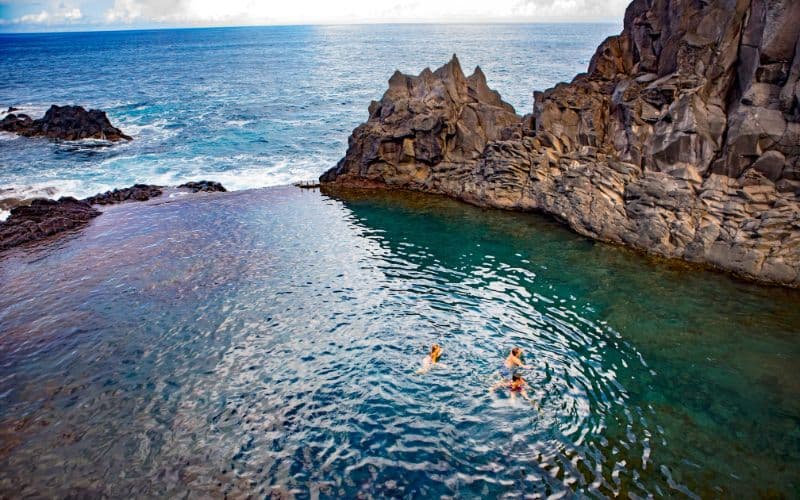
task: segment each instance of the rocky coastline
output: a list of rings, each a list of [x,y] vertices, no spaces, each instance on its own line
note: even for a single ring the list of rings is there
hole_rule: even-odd
[[[417,77],[395,72],[383,97],[369,105],[369,119],[352,133],[345,158],[320,178],[323,187],[349,186],[414,190],[447,195],[479,206],[550,214],[582,235],[663,256],[706,265],[760,282],[800,287],[800,3],[790,0],[749,0],[733,4],[722,0],[688,3],[675,0],[633,0],[626,12],[622,34],[604,40],[593,57],[587,72],[544,92],[536,92],[533,113],[521,117],[490,88],[480,67],[467,78],[456,58],[435,71],[425,70]]]
[[[112,190],[79,200],[73,197],[62,197],[57,200],[42,198],[33,199],[29,203],[12,208],[8,220],[0,222],[0,251],[22,245],[41,241],[56,235],[83,227],[103,212],[96,207],[135,201],[145,201],[161,196],[166,188],[162,186],[137,184],[127,188]],[[175,189],[194,193],[201,192],[225,192],[226,190],[220,183],[211,181],[186,182]]]
[[[15,114],[18,109],[12,107],[8,108],[8,114],[0,122],[0,131],[8,132],[27,137],[42,137],[53,139],[71,141],[87,139],[104,140],[114,142],[122,140],[131,140],[133,139],[112,125],[105,112],[94,109],[88,111],[80,106],[62,106],[52,105],[42,118],[33,120],[30,116],[21,113]]]

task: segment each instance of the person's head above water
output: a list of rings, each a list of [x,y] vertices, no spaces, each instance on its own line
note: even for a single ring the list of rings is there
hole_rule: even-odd
[[[522,354],[522,349],[518,347],[514,347],[513,349],[512,347],[511,353],[513,356],[518,357]]]
[[[518,373],[514,373],[512,377],[512,382],[518,383],[522,381],[524,381],[523,380],[522,376]]]
[[[429,355],[434,362],[439,360],[438,359],[442,353],[442,349],[440,345],[438,344],[433,344],[431,347]]]

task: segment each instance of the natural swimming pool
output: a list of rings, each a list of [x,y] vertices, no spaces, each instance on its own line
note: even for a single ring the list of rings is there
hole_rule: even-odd
[[[353,192],[331,196],[286,187],[114,207],[83,230],[30,253],[12,252],[0,259],[0,490],[2,494],[146,496],[280,494],[306,496],[489,496],[580,491],[590,495],[687,493],[702,496],[798,495],[800,488],[800,388],[795,365],[800,353],[800,296],[797,291],[748,285],[722,275],[649,259],[623,249],[586,240],[537,215],[486,211],[441,198],[414,194]],[[542,412],[488,392],[498,366],[513,344],[525,348],[529,380]],[[440,365],[424,376],[414,373],[432,341],[445,347]]]

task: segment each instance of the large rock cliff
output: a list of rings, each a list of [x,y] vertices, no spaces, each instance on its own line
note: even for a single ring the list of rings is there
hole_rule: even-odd
[[[629,246],[663,256],[707,264],[761,281],[800,287],[800,3],[796,0],[634,0],[627,9],[622,33],[603,42],[592,59],[588,72],[535,96],[533,114],[520,117],[489,88],[480,69],[465,78],[456,58],[435,72],[425,71],[416,78],[395,73],[382,100],[371,104],[369,120],[353,132],[345,158],[320,178],[324,184],[405,188],[449,195],[480,206],[548,212],[585,236]]]

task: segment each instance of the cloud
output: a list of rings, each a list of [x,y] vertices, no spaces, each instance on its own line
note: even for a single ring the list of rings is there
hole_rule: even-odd
[[[485,20],[560,21],[621,18],[629,0],[494,0],[439,0],[432,2],[413,0],[352,0],[333,2],[326,0],[296,0],[273,2],[254,0],[179,0],[168,2],[161,0],[114,0],[113,5],[104,14],[107,23],[128,23],[145,22],[198,25],[293,23],[339,23],[382,21],[445,21],[460,20],[481,22]]]
[[[13,19],[5,20],[1,24],[6,25],[11,24],[56,25],[73,23],[79,21],[84,17],[80,8],[66,5],[61,2],[52,2],[49,8],[43,9],[41,11],[23,15]]]
[[[538,18],[555,19],[568,21],[573,20],[606,19],[612,18],[621,19],[630,0],[606,0],[602,1],[594,0],[520,0],[513,9],[514,15],[530,18]]]
[[[241,22],[243,24],[251,24],[257,22],[262,22],[269,19],[270,7],[262,2],[251,0],[182,0],[167,2],[160,0],[114,0],[113,6],[105,12],[105,20],[109,23],[130,23],[139,21],[172,24],[197,24]]]
[[[433,1],[415,0],[202,0],[12,0],[8,2],[0,0],[0,24],[37,25],[78,24],[99,26],[142,25],[201,26],[341,23],[431,21],[457,22],[510,21],[581,21],[621,19],[628,0],[440,0]],[[9,15],[12,8],[17,11],[15,16]]]

